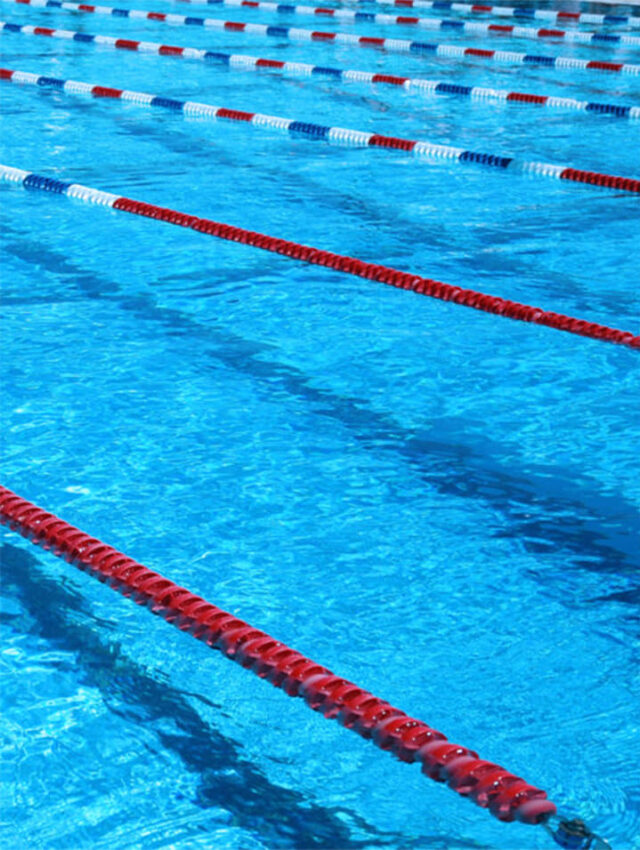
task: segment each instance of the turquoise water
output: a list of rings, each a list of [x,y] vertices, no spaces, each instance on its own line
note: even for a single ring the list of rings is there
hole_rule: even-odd
[[[490,316],[153,222],[39,193],[2,186],[3,484],[328,666],[545,789],[563,811],[581,815],[618,850],[640,847],[638,704],[639,355],[623,348]],[[3,840],[8,846],[61,850],[189,848],[481,848],[525,850],[552,846],[542,829],[496,822],[484,812],[259,680],[62,562],[3,530],[2,654]],[[454,165],[430,166],[398,153],[343,148],[113,103],[3,83],[2,162],[639,332],[640,208],[632,195]],[[640,126],[616,118],[422,97],[393,89],[251,73],[11,33],[0,38],[4,67],[638,177]],[[7,20],[254,55],[639,105],[638,78],[428,59],[42,10],[2,3]],[[640,52],[491,38],[490,47],[640,62]],[[384,35],[489,46],[481,40],[385,27]],[[260,12],[207,8],[205,14],[236,20],[271,21]],[[200,7],[136,0],[135,7],[199,14]],[[295,17],[292,25],[330,29],[331,22]]]

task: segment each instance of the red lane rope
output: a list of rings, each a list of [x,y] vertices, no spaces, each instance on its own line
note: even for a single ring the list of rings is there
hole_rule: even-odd
[[[0,164],[0,182],[18,183],[28,189],[54,193],[89,203],[96,203],[118,210],[184,227],[219,238],[248,245],[304,262],[334,269],[349,274],[497,315],[554,328],[579,335],[640,349],[640,336],[593,322],[572,317],[401,271],[382,265],[372,263],[214,221],[151,204],[122,197],[78,184],[69,183]],[[385,146],[401,146],[404,140],[372,135],[368,143]]]
[[[495,296],[448,284],[391,268],[244,229],[126,198],[118,198],[113,205],[114,209],[171,223],[219,238],[252,246],[308,263],[322,266],[431,297],[514,319],[541,325],[592,338],[640,349],[640,336],[596,323],[571,317]]]
[[[301,696],[311,708],[351,729],[406,762],[419,762],[424,774],[469,798],[502,821],[518,820],[530,824],[542,823],[556,813],[556,807],[541,790],[496,764],[480,759],[474,751],[452,743],[441,733],[368,692],[241,620],[37,506],[0,485],[0,521],[38,545],[71,563],[193,636],[292,696]]]

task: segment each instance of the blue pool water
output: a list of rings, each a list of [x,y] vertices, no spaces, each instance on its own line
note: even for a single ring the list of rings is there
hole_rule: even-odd
[[[464,309],[147,220],[2,186],[3,484],[269,633],[547,790],[562,810],[582,816],[618,850],[640,847],[638,714],[640,442],[638,354],[627,349]],[[192,640],[55,558],[3,530],[2,661],[3,841],[8,847],[55,850],[330,848],[481,848],[525,850],[552,846],[542,829],[502,823]],[[455,165],[429,165],[399,153],[344,148],[109,102],[3,83],[2,162],[634,331],[640,331],[640,209],[633,195]],[[419,96],[390,88],[258,74],[11,33],[0,38],[4,67],[636,177],[640,176],[640,124],[601,116]],[[639,78],[404,56],[1,4],[5,20],[298,61],[639,105]],[[423,33],[397,27],[381,34],[540,53],[640,62],[640,51]],[[135,7],[269,23],[265,13],[136,0]],[[331,29],[331,21],[296,17],[294,26]],[[358,26],[357,33],[380,35],[380,27]]]

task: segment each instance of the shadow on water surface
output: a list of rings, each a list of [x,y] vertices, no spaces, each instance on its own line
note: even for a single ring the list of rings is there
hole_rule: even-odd
[[[158,678],[154,672],[127,655],[119,641],[113,638],[112,624],[97,621],[84,598],[74,590],[51,577],[33,554],[11,544],[3,544],[0,548],[4,593],[17,599],[34,621],[28,632],[44,639],[56,647],[75,654],[74,672],[79,681],[99,690],[109,711],[154,733],[162,747],[178,757],[186,770],[199,776],[199,786],[193,804],[202,809],[221,807],[232,814],[235,825],[260,838],[269,848],[344,850],[373,847],[389,847],[395,850],[463,848],[478,850],[485,845],[451,837],[425,836],[411,838],[377,829],[348,808],[319,806],[303,794],[272,783],[259,767],[241,756],[241,745],[224,735],[200,716],[191,701],[200,700],[215,710],[221,711],[219,706],[203,695],[189,694]],[[20,616],[3,615],[3,627],[22,633]]]
[[[278,362],[279,349],[272,345],[249,340],[215,324],[203,325],[181,310],[157,305],[153,294],[127,294],[116,281],[74,265],[67,257],[25,237],[9,224],[5,230],[16,239],[5,248],[12,256],[37,265],[51,274],[70,277],[87,298],[111,300],[143,322],[157,322],[172,335],[184,335],[204,341],[206,356],[253,380],[268,401],[275,387],[295,399],[304,400],[316,415],[338,422],[368,452],[404,460],[426,485],[443,494],[484,502],[503,518],[487,533],[516,540],[528,551],[541,558],[546,554],[571,553],[565,568],[578,567],[597,572],[616,572],[632,577],[640,563],[633,527],[640,529],[640,518],[636,506],[621,495],[605,495],[580,471],[541,464],[527,466],[526,474],[513,474],[514,462],[508,468],[500,461],[505,447],[483,435],[481,444],[466,433],[464,421],[452,418],[431,422],[424,428],[406,427],[388,414],[372,410],[366,399],[337,393],[314,385],[315,379],[294,366]]]

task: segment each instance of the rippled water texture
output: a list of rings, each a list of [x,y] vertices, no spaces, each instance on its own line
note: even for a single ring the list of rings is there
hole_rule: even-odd
[[[639,360],[631,350],[464,309],[177,228],[15,187],[2,187],[3,483],[333,669],[548,791],[562,810],[581,815],[618,850],[636,848],[640,826],[638,719]],[[400,848],[523,850],[552,846],[543,830],[497,820],[234,665],[8,530],[3,534],[2,663],[3,845],[32,850]],[[640,333],[640,207],[630,194],[452,164],[430,165],[398,152],[351,149],[101,100],[2,82],[2,162]],[[21,34],[0,35],[4,67],[60,77],[640,178],[640,124],[600,115],[418,96],[392,87],[256,73]],[[634,105],[640,105],[640,77],[468,62],[301,43],[0,3],[5,20],[282,59]],[[640,62],[640,51],[358,26],[280,16],[293,25],[568,56]],[[277,22],[261,12],[138,0],[132,6],[258,22]]]

